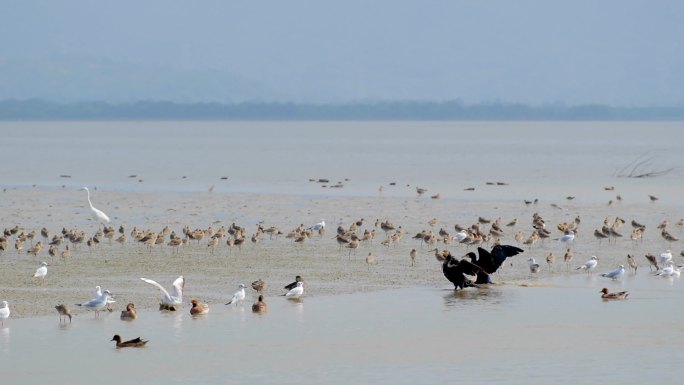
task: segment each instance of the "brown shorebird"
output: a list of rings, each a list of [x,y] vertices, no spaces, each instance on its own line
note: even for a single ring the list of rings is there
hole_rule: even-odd
[[[568,248],[564,255],[564,261],[566,264],[568,272],[570,269],[570,264],[574,256],[574,255],[570,248]]]
[[[552,266],[555,261],[555,256],[552,252],[546,257],[546,261],[548,265],[549,269],[549,271],[552,271]]]
[[[368,267],[369,272],[370,270],[370,266],[374,264],[376,264],[375,257],[371,254],[373,253],[369,252],[366,258],[366,263]]]
[[[416,249],[412,249],[409,254],[411,259],[411,266],[415,266],[415,260],[417,253]]]
[[[637,272],[638,266],[635,259],[632,255],[628,254],[627,257],[628,266],[633,270],[635,275]]]
[[[656,271],[660,270],[660,268],[658,264],[656,256],[655,256],[651,254],[645,254],[645,258],[649,261],[649,267],[652,272],[653,267],[657,268],[656,269]]]
[[[68,316],[71,324],[72,316],[70,310],[65,304],[60,304],[55,306],[55,308],[58,312],[60,317],[60,324],[62,321],[63,316],[64,318],[64,323],[65,321]]]

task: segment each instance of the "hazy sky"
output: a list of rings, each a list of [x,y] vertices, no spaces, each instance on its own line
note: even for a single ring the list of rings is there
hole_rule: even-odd
[[[325,102],[393,100],[461,100],[466,103],[498,101],[537,104],[572,104],[599,103],[625,106],[684,105],[684,1],[631,1],[473,0],[469,1],[389,0],[286,0],[194,1],[0,0],[0,99],[36,97],[59,101],[88,100],[123,101],[147,100],[200,101],[240,101],[247,100]]]

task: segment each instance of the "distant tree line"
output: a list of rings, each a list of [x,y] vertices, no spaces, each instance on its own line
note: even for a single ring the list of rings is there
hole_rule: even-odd
[[[212,103],[180,103],[161,101],[141,101],[129,103],[86,102],[60,103],[41,100],[0,100],[0,120],[10,121],[15,120],[605,120],[684,120],[684,107],[617,107],[602,105],[558,106],[533,106],[518,104],[494,103],[467,105],[457,101],[437,102],[413,101],[394,101],[336,104],[318,104],[263,102],[248,102],[232,104]]]

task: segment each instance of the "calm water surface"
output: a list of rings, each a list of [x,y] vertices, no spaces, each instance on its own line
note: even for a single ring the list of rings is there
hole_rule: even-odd
[[[0,162],[6,166],[1,173],[3,185],[92,186],[109,189],[164,191],[205,191],[214,184],[216,191],[302,194],[377,195],[379,186],[384,185],[383,194],[415,196],[415,186],[427,188],[431,193],[440,192],[443,198],[478,199],[517,199],[521,196],[545,198],[558,196],[560,190],[571,190],[574,195],[589,196],[598,186],[615,185],[641,195],[659,185],[672,184],[681,174],[644,181],[614,177],[617,171],[645,154],[654,160],[651,170],[683,166],[684,158],[679,146],[684,140],[684,123],[648,122],[254,122],[0,122]],[[322,189],[319,184],[307,182],[311,178],[329,178],[332,184],[343,182],[343,189]],[[496,181],[511,183],[503,189],[484,185]],[[463,192],[466,187],[477,187],[476,193]],[[64,174],[72,178],[59,178]]]
[[[599,299],[598,289],[604,285],[618,291],[620,283],[607,282],[602,278],[576,275],[544,283],[544,287],[495,286],[479,291],[454,292],[449,289],[414,288],[348,295],[305,298],[302,303],[289,302],[281,297],[268,298],[269,312],[263,315],[253,315],[246,305],[245,309],[213,304],[209,315],[193,319],[185,309],[177,313],[143,312],[137,321],[124,322],[114,312],[96,320],[90,312],[77,315],[71,325],[59,326],[57,316],[28,319],[11,319],[0,332],[0,366],[4,383],[30,384],[59,383],[79,384],[132,382],[150,384],[187,383],[191,378],[204,384],[245,383],[388,383],[396,384],[457,382],[468,383],[553,383],[594,384],[604,379],[618,383],[680,383],[679,377],[670,375],[684,359],[684,327],[681,323],[684,302],[680,283],[645,275],[626,278],[635,294],[627,301],[605,302]],[[145,349],[115,349],[109,340],[115,333],[127,338],[142,336],[151,340]]]

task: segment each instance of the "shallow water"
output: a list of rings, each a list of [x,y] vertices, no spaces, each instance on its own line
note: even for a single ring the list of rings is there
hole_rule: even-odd
[[[179,254],[162,247],[149,252],[142,244],[101,244],[92,250],[81,247],[69,260],[56,260],[49,270],[49,282],[44,288],[29,279],[41,258],[11,251],[0,255],[0,300],[9,299],[14,313],[0,333],[0,383],[117,383],[263,383],[524,383],[680,383],[669,371],[683,359],[681,318],[684,312],[681,282],[648,275],[643,253],[679,252],[682,242],[666,243],[654,227],[666,218],[677,237],[683,232],[672,224],[683,216],[681,171],[649,180],[617,178],[614,171],[644,153],[654,154],[658,168],[681,167],[684,156],[678,148],[684,136],[683,123],[653,123],[283,122],[62,122],[56,123],[0,122],[0,161],[3,165],[0,228],[22,225],[28,231],[47,226],[53,235],[64,226],[95,232],[81,185],[93,186],[94,203],[112,216],[113,224],[153,229],[228,225],[234,221],[252,230],[259,221],[288,231],[301,223],[312,224],[325,217],[331,234],[298,246],[281,237],[231,251],[225,246],[210,254],[205,241],[187,246]],[[574,244],[573,269],[595,254],[601,259],[593,277],[564,268],[562,262],[531,277],[525,260],[534,256],[541,265],[550,251],[561,259],[564,247],[552,239],[528,249],[502,268],[494,279],[506,284],[454,293],[427,247],[409,238],[435,217],[444,228],[473,223],[479,216],[521,220],[501,241],[513,244],[513,230],[528,230],[532,213],[540,213],[550,226],[582,216],[582,227]],[[60,327],[55,317],[34,317],[52,312],[54,303],[88,300],[95,284],[113,289],[120,305],[133,300],[141,311],[140,320],[122,323],[115,312],[95,321],[92,314],[79,313],[70,326]],[[379,245],[382,235],[352,255],[329,239],[338,223],[345,226],[363,216],[369,229],[375,218],[391,219],[407,232],[403,240],[388,249]],[[197,296],[213,305],[209,316],[193,320],[185,310],[176,314],[156,312],[157,291],[137,279],[146,275],[167,284],[181,273],[187,276],[186,296]],[[221,305],[237,284],[261,278],[272,284],[267,293],[270,312],[262,316]],[[637,219],[648,227],[643,242],[633,243],[626,236],[613,244],[599,243],[591,234],[607,218]],[[303,303],[295,304],[278,297],[280,286],[302,272],[309,286]],[[616,283],[597,276],[625,262],[626,253],[637,255],[640,271]],[[128,339],[139,335],[152,340],[146,349],[117,351],[109,340],[117,333]],[[602,286],[633,292],[630,300],[612,303],[601,302],[598,292]],[[308,178],[328,178],[343,182],[344,188],[322,187]],[[442,200],[416,196],[416,185],[441,194]],[[413,247],[420,251],[416,267],[409,267],[408,253]],[[363,256],[371,250],[379,264],[366,267]],[[464,245],[438,245],[462,256]],[[527,206],[521,200],[537,197],[541,203]],[[488,181],[507,181],[507,186],[487,186]],[[625,202],[606,205],[620,193]],[[647,193],[661,197],[657,203],[648,202]]]
[[[248,302],[243,309],[213,303],[209,315],[192,319],[186,308],[176,313],[143,311],[138,320],[127,323],[111,312],[96,320],[90,312],[77,315],[72,324],[58,325],[57,316],[10,320],[0,332],[0,366],[4,383],[40,384],[48,382],[79,384],[132,382],[150,384],[186,383],[190,380],[204,384],[241,383],[434,383],[457,381],[467,383],[509,383],[516,384],[562,382],[593,384],[603,379],[624,383],[679,383],[679,379],[668,374],[666,368],[674,369],[684,357],[684,329],[678,315],[684,302],[680,283],[644,275],[627,278],[634,294],[626,301],[607,302],[600,300],[598,290],[603,285],[619,290],[619,284],[581,276],[546,282],[543,288],[501,284],[477,291],[454,292],[447,288],[412,288],[345,295],[306,298],[299,304],[280,297],[268,297],[269,311],[261,316],[251,313]],[[115,349],[110,337],[115,333],[127,338],[141,336],[151,341],[145,349]]]
[[[684,158],[678,145],[684,141],[684,122],[650,122],[0,122],[0,162],[3,166],[2,184],[6,186],[61,186],[97,186],[103,189],[151,191],[206,191],[211,187],[222,192],[273,193],[345,196],[376,196],[381,185],[385,195],[414,197],[416,186],[427,188],[430,195],[440,193],[443,198],[505,200],[527,198],[551,199],[559,195],[576,195],[590,201],[605,197],[591,193],[597,186],[614,185],[644,198],[649,191],[658,191],[666,200],[679,194],[663,188],[678,180],[675,175],[645,180],[615,178],[616,172],[645,154],[654,159],[649,170],[683,166]],[[310,178],[328,178],[331,185],[341,182],[345,187],[323,189],[320,184],[308,182]],[[487,186],[486,182],[507,182],[510,186]],[[476,192],[463,192],[468,187],[476,187]]]

